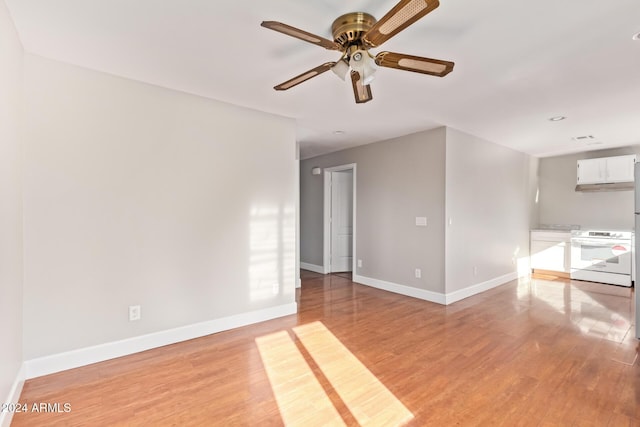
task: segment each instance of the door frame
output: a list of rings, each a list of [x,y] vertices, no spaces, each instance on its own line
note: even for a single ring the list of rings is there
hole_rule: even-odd
[[[352,274],[356,275],[356,267],[357,263],[356,254],[356,234],[357,226],[356,222],[357,214],[356,204],[357,196],[356,189],[357,163],[352,163],[324,169],[324,203],[323,226],[323,232],[324,236],[323,243],[323,266],[324,274],[331,273],[331,264],[330,260],[331,252],[331,226],[330,222],[331,214],[331,198],[332,194],[331,177],[331,172],[337,172],[351,170],[353,175],[352,186],[352,225],[353,229],[352,240]]]

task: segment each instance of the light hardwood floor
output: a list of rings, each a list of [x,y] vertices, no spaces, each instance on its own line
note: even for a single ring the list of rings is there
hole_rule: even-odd
[[[625,426],[640,425],[640,368],[636,359],[639,341],[633,337],[634,305],[630,289],[575,281],[535,279],[513,282],[446,307],[356,284],[343,275],[320,275],[304,271],[298,314],[28,381],[25,385],[20,402],[70,403],[70,413],[19,413],[14,418],[13,426],[99,426],[103,425],[180,426],[358,425],[385,426]]]

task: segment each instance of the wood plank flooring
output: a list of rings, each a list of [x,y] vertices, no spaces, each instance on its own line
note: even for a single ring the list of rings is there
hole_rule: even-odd
[[[56,374],[27,381],[20,402],[71,404],[71,413],[17,413],[12,426],[170,426],[282,426],[344,425],[390,426],[640,426],[640,368],[636,359],[639,341],[633,337],[634,303],[630,289],[568,280],[529,279],[513,282],[446,307],[356,284],[343,274],[326,276],[304,271],[298,314]]]

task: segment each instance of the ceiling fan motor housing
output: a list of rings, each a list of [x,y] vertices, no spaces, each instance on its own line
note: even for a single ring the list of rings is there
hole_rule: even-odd
[[[346,48],[350,45],[355,44],[362,45],[362,37],[377,21],[372,15],[362,12],[352,12],[339,17],[332,23],[332,33],[334,40],[344,48]]]

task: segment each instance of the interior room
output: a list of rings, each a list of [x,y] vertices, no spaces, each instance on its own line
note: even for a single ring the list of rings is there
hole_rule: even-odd
[[[283,425],[416,426],[431,425],[640,426],[635,233],[639,223],[640,91],[640,3],[567,1],[556,3],[491,0],[370,0],[302,2],[279,0],[248,5],[229,1],[142,1],[0,0],[0,324],[5,328],[0,353],[0,426],[105,425]]]

